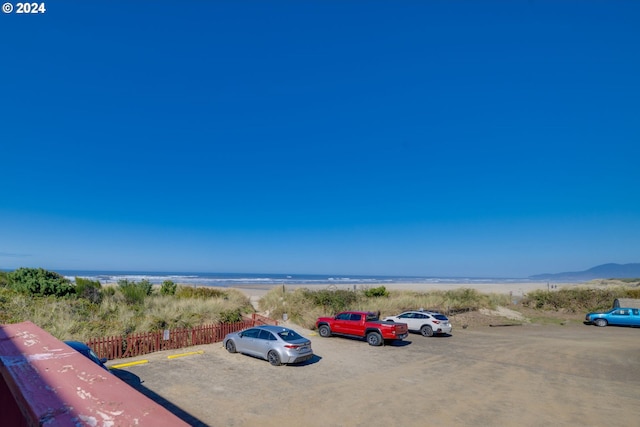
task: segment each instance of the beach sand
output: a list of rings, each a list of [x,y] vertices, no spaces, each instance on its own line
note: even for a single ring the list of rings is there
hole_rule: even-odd
[[[548,284],[544,282],[500,283],[412,283],[408,282],[406,283],[378,284],[367,286],[372,287],[384,286],[388,291],[413,291],[418,292],[445,291],[459,289],[473,289],[479,292],[484,293],[509,294],[517,298],[521,297],[534,290],[557,290],[567,287],[574,287],[584,285],[581,283],[576,283]],[[312,290],[329,289],[341,289],[348,290],[361,289],[363,285],[310,285],[298,284],[276,285],[252,285],[236,285],[232,288],[240,291],[246,294],[251,300],[254,306],[257,306],[257,301],[272,289],[284,287],[286,291],[292,291],[298,288],[307,288]]]

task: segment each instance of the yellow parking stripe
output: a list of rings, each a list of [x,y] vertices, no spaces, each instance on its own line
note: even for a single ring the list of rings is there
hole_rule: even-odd
[[[202,354],[205,352],[202,350],[198,351],[196,351],[184,353],[173,355],[167,356],[168,359],[172,359],[176,358],[181,357],[198,354]]]
[[[109,369],[116,369],[124,367],[137,365],[144,364],[148,363],[150,361],[145,359],[146,360],[143,360],[131,362],[120,364],[110,366]]]

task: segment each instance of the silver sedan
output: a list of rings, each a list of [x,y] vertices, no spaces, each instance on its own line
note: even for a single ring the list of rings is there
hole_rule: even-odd
[[[286,327],[267,325],[248,328],[241,331],[228,334],[223,341],[224,347],[231,353],[237,352],[268,360],[272,365],[277,366],[283,364],[291,364],[303,362],[312,358],[313,354],[310,340],[303,337],[293,330]]]

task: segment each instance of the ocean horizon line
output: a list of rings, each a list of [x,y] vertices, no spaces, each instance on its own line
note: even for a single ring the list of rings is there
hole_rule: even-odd
[[[55,271],[72,281],[77,277],[81,277],[91,280],[96,280],[104,284],[114,284],[121,280],[137,281],[146,280],[153,284],[161,284],[168,280],[177,284],[228,287],[239,285],[284,285],[288,284],[305,285],[379,285],[399,283],[452,284],[462,284],[466,283],[476,285],[498,283],[536,283],[545,281],[514,277],[486,277],[450,276],[384,275],[341,274],[307,274],[285,273],[241,273],[149,271],[143,270],[84,270],[60,269]]]

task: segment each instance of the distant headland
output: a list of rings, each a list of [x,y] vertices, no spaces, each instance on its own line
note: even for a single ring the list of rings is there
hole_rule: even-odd
[[[585,270],[586,271],[540,274],[528,277],[533,280],[574,281],[583,281],[597,279],[605,279],[614,278],[618,279],[633,278],[640,278],[640,263],[619,264],[613,263],[607,263]]]

